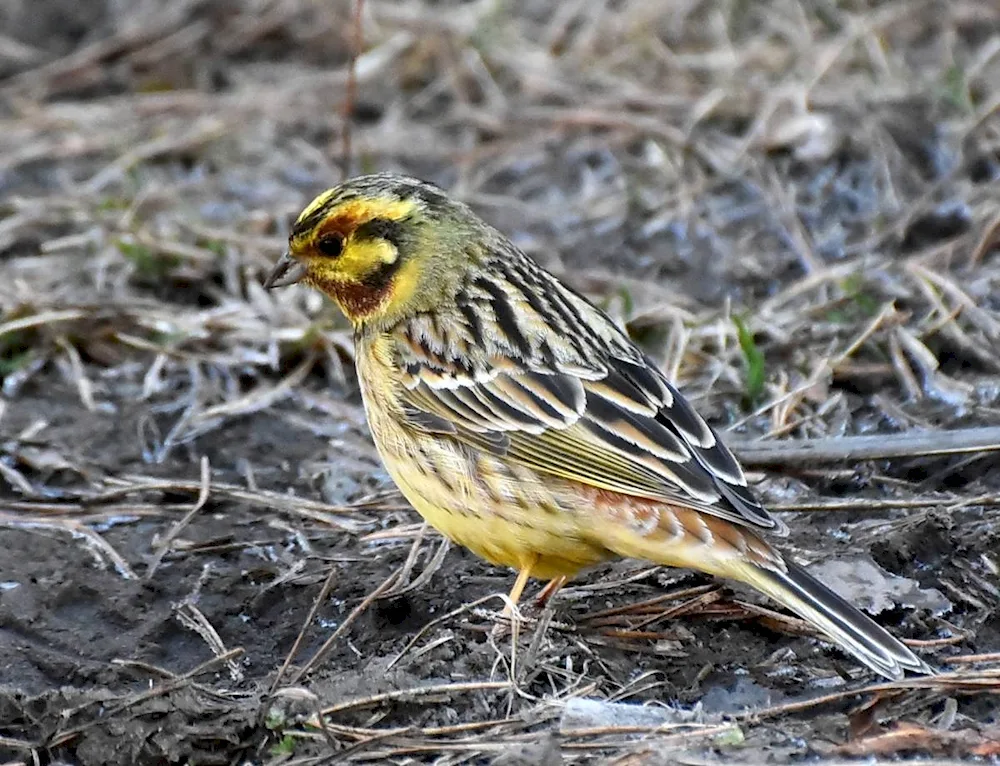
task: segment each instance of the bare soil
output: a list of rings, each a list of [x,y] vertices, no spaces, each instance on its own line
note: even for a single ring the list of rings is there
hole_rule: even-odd
[[[923,763],[1000,758],[1000,510],[1000,459],[993,449],[913,456],[889,439],[911,432],[985,428],[1000,422],[1000,89],[1000,12],[990,3],[461,3],[366,2],[350,133],[350,170],[400,169],[442,184],[623,323],[746,457],[753,482],[793,530],[785,546],[943,670],[939,678],[884,684],[757,596],[696,574],[622,560],[589,571],[542,610],[527,600],[516,639],[491,636],[514,576],[445,543],[395,494],[370,442],[353,374],[350,333],[332,308],[303,288],[265,294],[259,283],[282,248],[289,221],[315,193],[339,180],[353,8],[348,2],[180,0],[115,4],[23,0],[0,9],[0,763],[96,764],[383,763],[766,763],[917,758]],[[887,440],[883,458],[755,464],[751,447],[760,440],[831,444],[859,434]]]

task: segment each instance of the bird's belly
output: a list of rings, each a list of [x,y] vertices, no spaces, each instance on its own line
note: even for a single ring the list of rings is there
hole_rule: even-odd
[[[415,498],[410,500],[428,523],[450,539],[468,549],[478,556],[494,564],[519,569],[530,565],[532,576],[545,579],[575,575],[580,569],[603,559],[604,555],[594,555],[592,547],[583,544],[567,543],[566,538],[561,538],[544,529],[533,529],[526,535],[521,527],[497,516],[474,516],[464,512],[421,504]]]
[[[570,494],[561,492],[558,483],[548,485],[532,472],[513,470],[499,459],[431,438],[399,434],[392,444],[383,443],[380,447],[387,469],[402,493],[429,524],[455,542],[492,563],[519,569],[530,567],[532,576],[546,579],[577,574],[580,569],[609,558],[609,551],[584,539],[578,514],[587,511],[572,503]]]

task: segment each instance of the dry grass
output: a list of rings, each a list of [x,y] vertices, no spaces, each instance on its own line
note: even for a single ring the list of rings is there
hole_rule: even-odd
[[[231,752],[287,763],[350,761],[459,763],[521,756],[525,762],[656,763],[660,747],[693,764],[713,749],[786,759],[793,750],[764,720],[782,715],[807,744],[832,735],[807,723],[845,697],[877,699],[886,715],[944,729],[942,715],[975,729],[981,707],[965,708],[966,698],[998,690],[995,647],[974,643],[977,629],[995,637],[996,489],[995,426],[1000,409],[1000,202],[1000,14],[992,2],[676,2],[478,2],[367,1],[360,18],[364,47],[350,75],[353,4],[298,1],[147,0],[122,11],[65,3],[59,23],[28,24],[30,2],[0,9],[0,139],[0,532],[68,535],[123,578],[162,582],[167,564],[286,541],[276,576],[261,591],[305,581],[316,586],[278,662],[237,689],[232,641],[196,602],[207,571],[177,614],[216,657],[185,672],[141,668],[157,684],[146,695],[115,688],[105,709],[123,713],[179,690],[242,710],[263,725],[232,729]],[[345,142],[352,171],[405,170],[442,184],[622,321],[713,421],[734,433],[750,466],[783,466],[760,486],[779,509],[889,512],[886,526],[854,516],[840,528],[863,539],[948,516],[948,543],[968,553],[933,581],[960,607],[956,626],[935,615],[918,624],[949,635],[933,646],[957,669],[931,681],[849,687],[732,716],[609,726],[564,725],[569,700],[685,697],[685,686],[648,667],[686,653],[696,625],[735,618],[794,636],[798,621],[702,585],[646,589],[655,572],[625,569],[564,591],[569,611],[522,614],[520,649],[492,646],[482,675],[458,681],[419,675],[489,625],[503,604],[473,587],[411,630],[384,659],[398,686],[354,695],[336,688],[351,635],[376,606],[442,585],[447,548],[416,526],[397,495],[364,483],[377,465],[354,392],[350,333],[332,309],[304,288],[265,294],[259,283],[283,245],[289,220],[314,193],[340,179]],[[93,703],[72,711],[58,727],[0,726],[0,752],[69,751],[95,721]],[[346,574],[336,561],[379,560],[377,580],[354,582],[348,615],[329,631],[316,621]],[[358,490],[315,500],[318,468],[306,447],[331,441]],[[892,742],[945,757],[986,751],[991,737],[932,739],[874,739],[868,754],[883,756]],[[227,533],[203,539],[192,529],[224,512],[239,520]],[[230,435],[248,422],[252,433],[281,425],[270,447]],[[130,426],[96,445],[89,433],[117,419]],[[345,124],[344,97],[351,86],[353,120]],[[227,674],[203,685],[196,678],[222,668]],[[110,533],[125,526],[149,544]],[[760,449],[757,439],[797,441]],[[687,699],[702,688],[695,668]],[[637,603],[605,602],[624,591]],[[836,674],[805,672],[805,683]]]

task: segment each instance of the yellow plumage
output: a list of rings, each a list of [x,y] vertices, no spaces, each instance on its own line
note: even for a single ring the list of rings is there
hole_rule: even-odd
[[[358,375],[373,439],[389,473],[407,499],[434,528],[487,560],[520,571],[510,598],[516,603],[528,575],[553,580],[548,593],[589,565],[620,555],[696,569],[749,584],[796,612],[868,666],[888,677],[931,670],[890,634],[782,556],[761,535],[786,531],[755,499],[736,460],[714,432],[655,367],[603,313],[538,266],[500,234],[436,188],[410,178],[385,174],[356,178],[317,197],[294,225],[287,254],[277,264],[267,286],[303,281],[330,295],[354,324]]]
[[[583,567],[607,559],[607,551],[580,543],[575,534],[577,524],[571,514],[560,511],[558,496],[527,470],[517,471],[490,454],[473,454],[459,445],[407,427],[403,408],[401,375],[391,360],[392,340],[385,335],[359,338],[356,351],[358,375],[369,423],[379,453],[393,481],[421,515],[438,531],[490,562],[520,570],[529,565],[534,576],[548,579],[574,574]]]

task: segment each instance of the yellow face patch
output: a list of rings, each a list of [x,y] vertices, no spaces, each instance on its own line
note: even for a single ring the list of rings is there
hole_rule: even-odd
[[[405,293],[413,293],[416,279],[407,264],[399,264],[400,255],[394,242],[381,237],[379,226],[366,227],[371,221],[399,222],[412,216],[417,211],[418,201],[379,197],[348,199],[338,202],[336,189],[318,196],[300,215],[289,243],[290,254],[306,266],[306,280],[334,297],[348,315],[355,319],[376,310],[394,297],[396,283],[401,280]]]
[[[360,227],[375,219],[398,221],[411,215],[418,204],[414,201],[383,198],[348,199],[339,204],[330,202],[338,192],[331,190],[318,196],[299,216],[290,246],[293,255],[307,262],[310,270],[328,279],[363,281],[366,276],[394,262],[398,256],[394,247],[387,241],[354,236]],[[329,237],[338,238],[344,243],[340,256],[326,258],[317,243]]]
[[[411,260],[402,265],[396,274],[392,299],[392,305],[406,305],[417,291],[423,266],[419,261]]]
[[[331,270],[326,272],[332,276],[337,275],[344,279],[356,282],[363,282],[370,276],[395,263],[398,258],[398,252],[392,244],[383,240],[370,240],[354,241],[348,238],[341,256],[335,259],[329,259]],[[322,256],[316,265],[319,270],[324,266]]]

